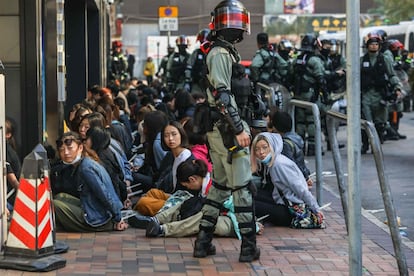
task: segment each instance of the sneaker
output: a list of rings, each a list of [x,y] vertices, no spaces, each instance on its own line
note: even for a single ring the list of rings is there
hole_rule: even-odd
[[[164,233],[162,225],[161,226],[157,218],[153,217],[151,221],[148,224],[146,230],[146,237],[157,237],[164,236]]]

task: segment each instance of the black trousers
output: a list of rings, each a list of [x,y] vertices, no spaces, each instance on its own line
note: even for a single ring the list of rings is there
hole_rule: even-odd
[[[276,204],[272,196],[271,192],[264,190],[258,189],[257,195],[254,200],[255,200],[254,207],[255,205],[255,213],[257,218],[267,215],[270,215],[265,220],[265,222],[269,222],[276,226],[290,226],[291,221],[293,217],[290,213],[287,206],[279,204]]]

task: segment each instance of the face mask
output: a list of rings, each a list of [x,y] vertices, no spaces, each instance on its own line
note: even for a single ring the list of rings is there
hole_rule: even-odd
[[[260,160],[261,163],[265,165],[268,165],[270,162],[272,157],[270,152],[263,160]]]
[[[329,55],[331,50],[330,49],[326,49],[325,48],[321,49],[321,54],[326,57]]]
[[[71,165],[77,163],[79,160],[80,162],[81,156],[81,154],[77,155],[75,159],[71,162],[69,163],[62,160],[63,163],[67,165]]]

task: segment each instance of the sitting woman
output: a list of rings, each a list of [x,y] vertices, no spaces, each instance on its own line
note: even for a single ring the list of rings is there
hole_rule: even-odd
[[[109,147],[110,143],[110,135],[109,131],[100,127],[93,127],[88,130],[86,134],[86,139],[84,143],[85,149],[92,159],[100,163],[106,170],[110,176],[115,190],[120,200],[124,203],[124,207],[126,208],[130,207],[130,201],[127,195],[127,186],[128,184],[123,181],[124,177],[122,169],[117,161],[115,154],[111,151]]]
[[[109,148],[115,156],[119,165],[122,170],[123,174],[123,182],[125,182],[128,187],[133,186],[138,183],[141,183],[143,186],[152,185],[152,178],[146,177],[144,176],[136,177],[133,171],[130,163],[127,159],[125,152],[123,150],[121,145],[118,140],[117,140],[111,136]],[[98,127],[108,129],[106,126],[107,125],[105,117],[101,113],[97,112],[93,112],[93,113],[86,115],[81,121],[79,129],[79,133],[82,139],[86,139],[86,134],[89,129],[94,127]]]
[[[168,151],[168,152],[162,161],[160,167],[160,173],[155,184],[157,188],[151,189],[139,199],[134,209],[136,209],[141,215],[150,216],[154,216],[161,208],[170,195],[171,194],[178,190],[186,190],[180,183],[177,183],[176,171],[179,164],[188,159],[194,159],[194,158],[191,152],[188,148],[188,138],[183,128],[179,122],[175,121],[170,121],[163,129],[161,133],[161,140],[163,149]]]
[[[71,131],[63,134],[56,142],[61,162],[67,165],[70,165],[73,170],[71,176],[73,181],[72,184],[78,191],[79,197],[63,192],[58,193],[54,197],[55,216],[58,229],[71,232],[84,232],[107,231],[117,230],[121,231],[128,228],[128,224],[122,220],[121,210],[123,206],[114,189],[110,176],[100,164],[89,158],[82,156],[83,146],[80,137],[76,132]]]
[[[184,199],[181,203],[175,204],[168,199],[166,204],[163,207],[151,220],[147,225],[146,232],[146,237],[158,237],[162,236],[169,237],[180,237],[193,235],[199,232],[199,224],[203,215],[201,211],[203,205],[206,199],[207,194],[212,184],[212,179],[206,163],[203,160],[197,159],[195,160],[188,160],[180,164],[177,169],[177,179],[183,186],[187,188],[186,192],[179,191]],[[233,212],[226,208],[234,209],[230,202],[226,202],[222,213],[218,218],[217,224],[215,228],[214,234],[221,236],[235,236],[239,237],[238,224]],[[259,235],[263,230],[263,225],[258,224]],[[175,193],[170,197],[176,197]]]
[[[252,154],[251,156],[252,172],[261,175],[262,182],[259,186],[257,195],[255,199],[255,212],[258,217],[269,215],[267,219],[273,224],[279,226],[290,226],[294,228],[324,228],[323,215],[317,202],[309,190],[305,179],[301,171],[294,161],[281,154],[283,146],[283,141],[280,134],[266,132],[262,132],[255,137],[252,143],[251,150]]]

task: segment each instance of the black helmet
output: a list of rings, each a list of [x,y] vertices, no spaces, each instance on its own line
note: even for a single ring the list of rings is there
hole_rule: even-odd
[[[292,43],[288,40],[287,39],[283,39],[279,42],[278,47],[278,51],[286,51],[290,52],[293,48],[293,47]]]
[[[210,24],[210,29],[213,31],[218,31],[226,29],[238,29],[248,33],[250,33],[250,14],[241,2],[236,0],[224,0],[217,5],[212,13],[211,12],[212,18]]]
[[[313,34],[307,34],[305,35],[304,35],[301,41],[301,51],[314,51],[318,45],[320,48],[320,42],[318,38]]]
[[[388,36],[386,31],[385,31],[381,29],[377,30],[376,31],[376,32],[381,38],[384,43],[386,41]]]
[[[322,41],[321,39],[321,44],[324,45],[328,44],[329,45],[333,45],[333,44],[331,39],[323,39]]]
[[[179,46],[186,46],[190,43],[187,42],[189,42],[187,37],[185,35],[181,35],[177,37],[176,40],[176,45]]]
[[[370,34],[369,32],[365,40],[365,45],[367,48],[369,44],[373,42],[376,42],[380,44],[382,43],[382,37],[377,33],[379,32],[371,32]]]
[[[207,40],[210,30],[206,28],[207,29],[204,29],[200,30],[198,34],[197,35],[196,41],[199,41],[200,43],[201,44],[205,42]]]

